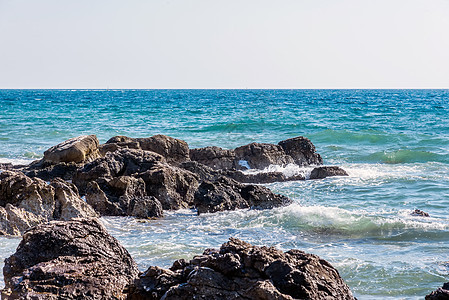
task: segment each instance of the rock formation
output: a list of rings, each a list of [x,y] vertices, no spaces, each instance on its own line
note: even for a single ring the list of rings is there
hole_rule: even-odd
[[[449,282],[448,282],[444,284],[443,283],[443,287],[436,290],[427,295],[426,294],[425,300],[449,300]]]
[[[281,195],[275,194],[265,187],[257,185],[245,185],[226,177],[221,177],[214,181],[203,181],[198,188],[195,194],[194,204],[199,214],[203,213],[248,208],[253,208],[264,209],[289,205],[293,202],[288,198]]]
[[[56,221],[35,227],[24,234],[23,239],[14,254],[5,260],[5,266],[3,271],[6,286],[2,292],[2,298],[11,299],[126,299],[124,288],[138,276],[137,266],[125,248],[120,245],[117,240],[108,234],[102,225],[93,219],[78,219],[64,222]]]
[[[26,230],[35,225],[53,220],[68,220],[72,218],[83,217],[97,217],[96,212],[86,203],[79,197],[78,192],[75,186],[60,179],[56,179],[48,184],[39,178],[30,178],[20,172],[12,171],[4,171],[0,173],[0,235],[20,235]]]
[[[355,299],[335,268],[326,261],[313,254],[308,254],[298,250],[291,250],[285,253],[274,248],[253,246],[237,239],[231,238],[229,242],[222,245],[220,250],[208,249],[202,255],[198,256],[187,262],[181,259],[175,262],[170,269],[164,269],[157,267],[151,267],[144,272],[130,289],[129,299],[135,300],[148,299],[209,299],[213,300],[224,299],[318,299]]]
[[[271,165],[282,165],[295,164],[301,166],[322,165],[322,159],[311,142],[306,137],[296,137],[282,141],[277,144],[253,143],[228,150],[213,146],[195,149],[190,149],[185,141],[162,135],[157,135],[146,138],[132,138],[124,136],[115,136],[100,146],[95,134],[70,139],[45,151],[43,159],[28,166],[17,167],[5,164],[0,166],[4,169],[18,169],[30,177],[51,181],[61,178],[51,185],[60,187],[55,207],[48,210],[55,213],[53,219],[65,218],[69,215],[83,216],[80,212],[91,206],[101,215],[152,217],[162,216],[162,210],[174,210],[184,208],[197,208],[199,213],[242,208],[268,208],[285,205],[292,202],[285,197],[273,194],[269,189],[258,186],[243,184],[258,184],[307,179],[303,174],[288,176],[281,172],[268,172],[263,169]],[[34,216],[24,212],[12,203],[16,210],[5,203],[0,210],[1,220],[10,218],[14,215],[23,214],[24,228],[41,222],[39,213]],[[332,176],[348,176],[345,171],[335,166],[317,166],[311,172],[310,179],[317,179]],[[60,186],[66,184],[61,179],[75,183],[69,188],[84,196],[88,205],[83,202],[72,200],[69,209],[64,199],[68,197],[75,200],[76,196]],[[22,229],[7,229],[8,232],[22,232]],[[257,171],[245,172],[248,167]],[[52,220],[47,216],[43,216],[44,220]]]

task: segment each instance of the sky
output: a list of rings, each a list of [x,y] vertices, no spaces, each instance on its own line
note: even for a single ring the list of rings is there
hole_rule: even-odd
[[[394,88],[449,88],[449,0],[225,0],[75,0],[0,0],[0,88],[130,88]]]

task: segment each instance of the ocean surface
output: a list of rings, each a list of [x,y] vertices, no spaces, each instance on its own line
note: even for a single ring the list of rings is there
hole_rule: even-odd
[[[218,247],[230,237],[237,237],[254,244],[275,246],[284,250],[295,248],[318,255],[333,263],[358,299],[420,299],[449,280],[449,90],[0,90],[0,162],[27,163],[40,158],[46,149],[69,138],[85,134],[96,134],[102,143],[113,136],[148,137],[160,133],[185,140],[191,148],[214,145],[230,149],[253,142],[275,143],[296,136],[306,136],[313,142],[327,165],[338,165],[348,171],[350,177],[337,177],[315,180],[268,184],[269,188],[294,200],[291,206],[269,210],[242,210],[197,216],[193,210],[168,212],[163,219],[139,222],[132,218],[108,217],[103,219],[109,231],[127,248],[143,270],[152,265],[167,267],[177,258],[189,258],[209,247]],[[2,260],[14,252],[20,239],[0,237],[0,256]],[[288,166],[270,166],[270,170],[281,170],[287,174],[306,173],[311,169]],[[413,209],[420,209],[430,214],[428,218],[411,216]]]

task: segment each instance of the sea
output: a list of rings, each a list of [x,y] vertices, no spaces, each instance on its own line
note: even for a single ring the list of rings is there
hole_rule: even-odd
[[[353,90],[0,90],[0,162],[26,164],[41,158],[46,149],[72,137],[95,133],[102,144],[114,136],[146,137],[162,134],[184,140],[193,148],[215,145],[230,149],[253,142],[274,143],[297,136],[304,136],[310,139],[324,159],[324,165],[338,165],[349,173],[349,177],[332,177],[320,180],[297,181],[267,184],[270,189],[290,197],[295,203],[289,206],[267,210],[243,210],[198,215],[194,210],[167,211],[162,219],[142,221],[129,217],[102,217],[109,232],[121,242],[134,258],[142,271],[152,265],[167,267],[177,258],[189,259],[209,248],[218,248],[232,236],[256,245],[273,246],[283,250],[298,249],[319,255],[334,265],[358,299],[420,299],[449,280],[449,90]],[[281,171],[288,175],[309,174],[311,168],[300,168],[294,165],[280,166],[273,165],[264,170],[250,170],[246,172]],[[0,237],[0,257],[2,261],[16,250],[20,238]],[[427,212],[429,217],[412,216],[415,208]]]

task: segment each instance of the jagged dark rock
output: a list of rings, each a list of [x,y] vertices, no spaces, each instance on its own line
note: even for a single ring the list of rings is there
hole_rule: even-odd
[[[298,250],[291,250],[285,253],[272,247],[256,247],[232,237],[229,242],[222,245],[219,251],[211,249],[204,251],[203,255],[197,256],[188,262],[181,260],[176,261],[170,269],[164,269],[157,267],[151,267],[139,277],[130,289],[129,299],[133,300],[150,299],[209,299],[214,300],[223,299],[290,299],[346,299],[350,300],[355,299],[336,269],[326,261],[313,254],[308,254]]]
[[[311,172],[309,179],[322,179],[327,177],[336,176],[349,176],[347,172],[339,167],[335,166],[321,166],[313,169]]]
[[[425,300],[449,300],[449,282],[443,284],[443,287],[436,290],[425,296]]]
[[[291,200],[284,196],[275,194],[265,187],[254,185],[245,185],[226,177],[221,177],[214,181],[203,181],[200,185],[195,193],[194,201],[194,205],[198,212],[198,214],[203,213],[248,208],[270,208],[284,206],[291,204]]]
[[[300,136],[281,141],[277,144],[282,147],[286,154],[292,157],[294,163],[300,166],[317,165],[321,165],[323,162],[321,157],[316,151],[315,147],[311,141],[304,137]]]
[[[152,168],[138,175],[138,177],[143,179],[146,185],[146,189],[147,195],[156,197],[160,202],[164,210],[173,210],[190,207],[193,203],[194,194],[199,184],[197,176],[191,172],[184,169],[163,163],[159,163],[154,165]]]
[[[77,171],[73,178],[73,182],[79,189],[82,194],[84,194],[88,183],[92,181],[107,181],[119,176],[132,176],[143,172],[153,167],[156,163],[166,161],[161,155],[153,152],[134,149],[122,148],[114,152],[108,152],[105,156],[85,165]]]
[[[70,221],[55,221],[35,227],[26,232],[15,253],[5,260],[5,266],[3,270],[6,285],[2,292],[2,299],[127,299],[124,290],[127,285],[133,282],[138,275],[137,265],[126,250],[119,244],[117,240],[108,234],[103,226],[97,221],[93,219],[79,219]]]
[[[192,149],[190,151],[190,159],[198,162],[211,168],[216,170],[227,169],[234,169],[237,167],[236,162],[236,156],[234,150],[230,150],[221,148],[216,146],[210,146],[208,147]]]
[[[258,143],[252,143],[247,145],[239,147],[234,150],[237,158],[240,161],[244,161],[253,169],[263,169],[271,165],[286,165],[295,162],[291,156],[286,155],[281,146],[272,144]],[[246,168],[241,166],[244,170]]]

